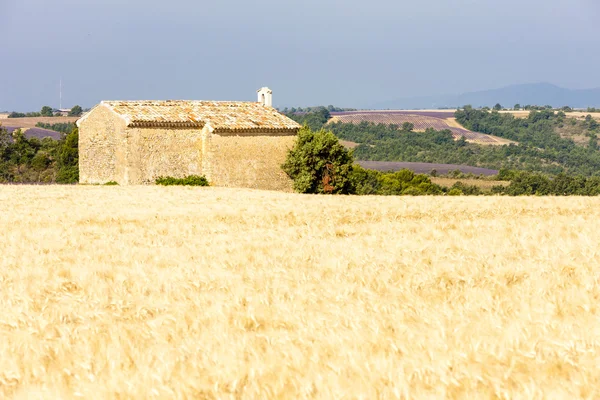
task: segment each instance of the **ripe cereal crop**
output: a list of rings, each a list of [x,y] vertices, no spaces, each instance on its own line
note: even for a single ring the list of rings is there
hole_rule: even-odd
[[[575,197],[426,197],[318,196],[236,189],[139,186],[0,186],[0,386],[1,398],[123,398],[284,399],[533,398],[598,398],[600,394],[600,266],[600,233],[595,223],[600,217],[600,199]]]

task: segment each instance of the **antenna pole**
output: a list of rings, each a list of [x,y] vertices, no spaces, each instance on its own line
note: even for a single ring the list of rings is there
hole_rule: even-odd
[[[59,109],[62,109],[62,76],[60,79],[60,83],[59,98]]]

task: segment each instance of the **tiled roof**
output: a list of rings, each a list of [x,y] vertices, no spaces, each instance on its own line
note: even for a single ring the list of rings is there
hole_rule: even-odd
[[[169,127],[194,127],[201,128],[207,124],[216,132],[272,130],[295,131],[299,129],[300,125],[280,113],[275,108],[265,106],[257,102],[190,101],[176,100],[168,100],[164,101],[104,101],[100,103],[125,119],[128,126]]]

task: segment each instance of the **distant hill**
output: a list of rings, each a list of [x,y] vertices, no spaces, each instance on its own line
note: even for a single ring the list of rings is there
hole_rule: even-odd
[[[503,88],[472,92],[456,95],[445,95],[404,98],[373,104],[372,109],[419,109],[453,107],[460,107],[469,104],[475,107],[481,107],[485,106],[492,107],[498,103],[505,107],[512,107],[516,104],[527,105],[549,105],[556,107],[569,106],[575,108],[600,107],[600,88],[576,90],[563,88],[547,83],[537,83],[507,86]]]

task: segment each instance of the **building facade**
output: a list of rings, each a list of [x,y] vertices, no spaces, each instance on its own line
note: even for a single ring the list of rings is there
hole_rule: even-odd
[[[97,184],[115,181],[122,185],[135,184],[151,184],[160,176],[184,177],[190,175],[204,175],[213,186],[236,187],[291,191],[292,182],[281,169],[288,151],[294,144],[300,126],[270,106],[270,91],[263,87],[259,92],[259,102],[175,101],[103,101],[78,121],[79,133],[79,157],[80,183]]]

